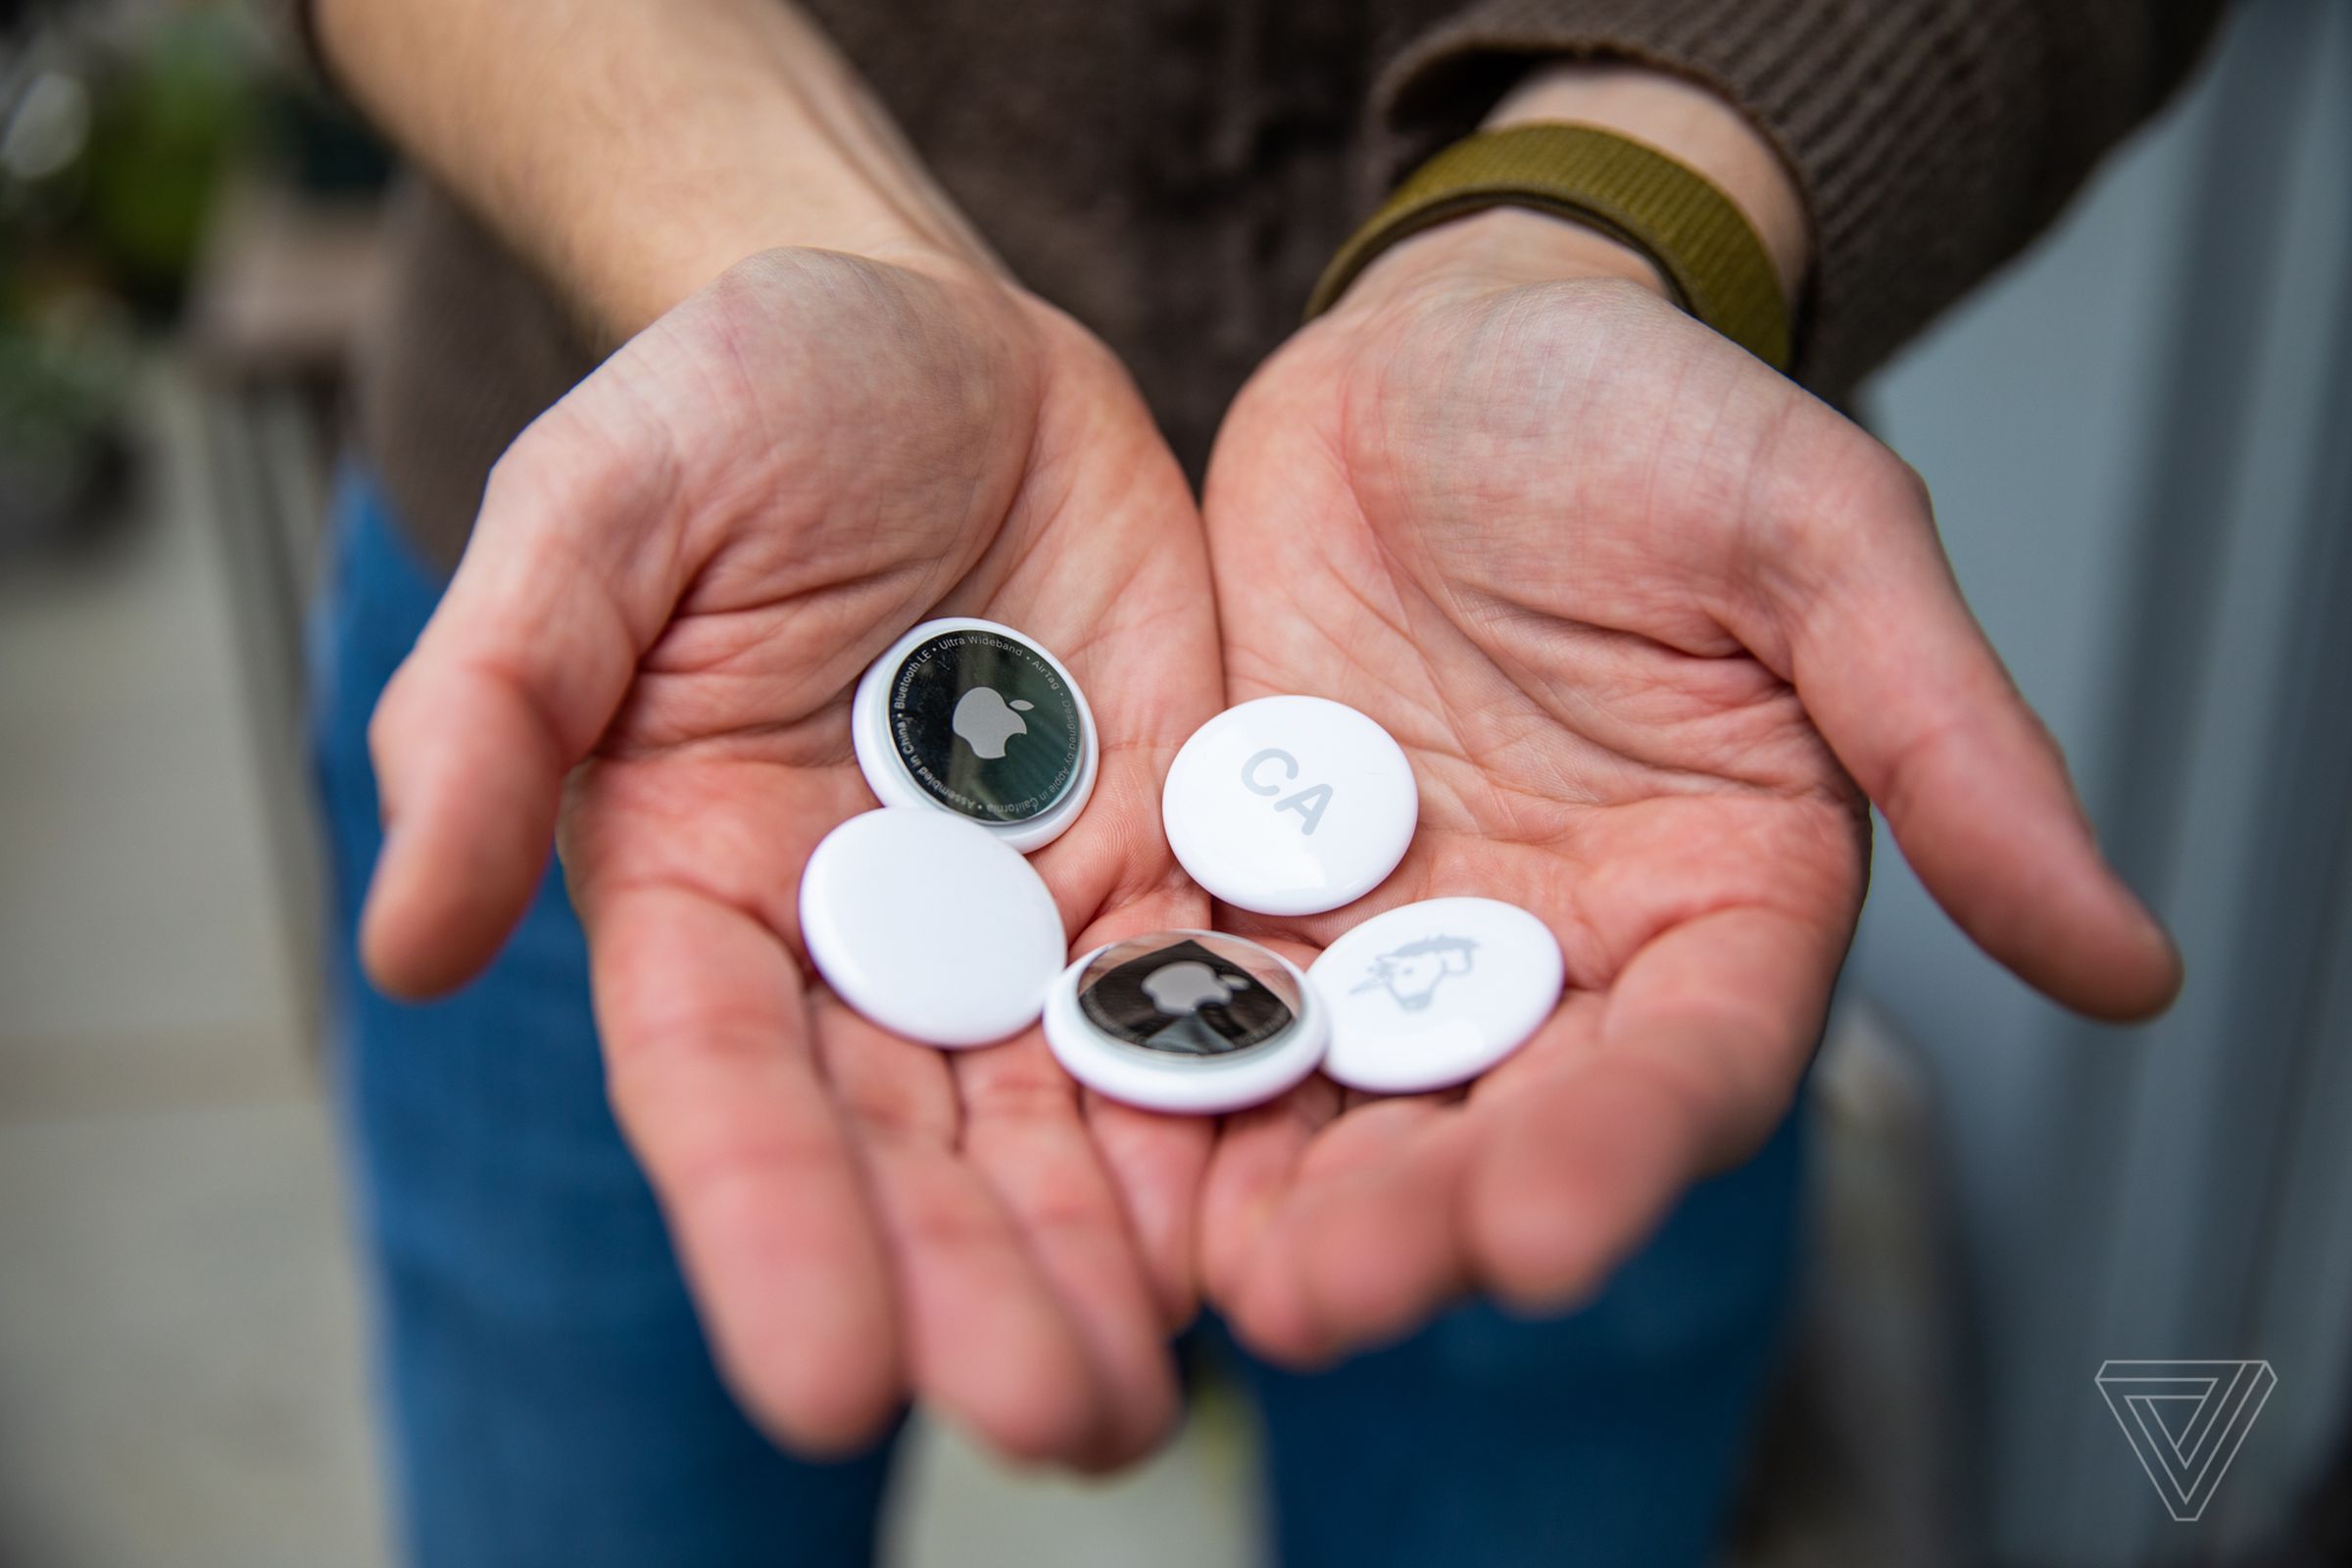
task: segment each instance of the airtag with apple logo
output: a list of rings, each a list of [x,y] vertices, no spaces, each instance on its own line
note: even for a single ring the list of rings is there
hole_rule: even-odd
[[[1162,817],[1171,849],[1190,876],[1215,897],[1240,908],[1272,915],[1299,915],[1334,909],[1368,893],[1396,868],[1417,826],[1418,791],[1405,753],[1379,723],[1352,708],[1322,698],[1287,694],[1241,703],[1210,719],[1181,747],[1163,785]]]
[[[882,805],[934,807],[973,821],[1025,853],[1058,838],[1084,808],[1095,784],[1100,748],[1087,703],[1066,668],[1044,647],[1010,627],[973,617],[929,620],[904,635],[862,676],[853,703],[853,739],[861,770]]]
[[[1275,1098],[1310,1074],[1322,1057],[1327,1034],[1324,1009],[1299,971],[1275,953],[1239,937],[1196,931],[1169,931],[1114,943],[1085,955],[1063,971],[1045,1006],[1049,1048],[1075,1078],[1112,1099],[1155,1110],[1217,1114]]]

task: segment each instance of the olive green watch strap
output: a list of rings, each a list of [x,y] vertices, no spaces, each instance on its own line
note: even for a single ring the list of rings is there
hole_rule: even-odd
[[[1344,244],[1316,284],[1306,313],[1310,318],[1328,309],[1369,263],[1392,244],[1450,219],[1496,206],[1525,206],[1585,223],[1641,252],[1655,265],[1685,310],[1777,368],[1788,368],[1792,344],[1790,316],[1768,253],[1748,220],[1715,185],[1656,149],[1609,130],[1575,123],[1533,123],[1478,133],[1446,147],[1409,175],[1376,214]]]

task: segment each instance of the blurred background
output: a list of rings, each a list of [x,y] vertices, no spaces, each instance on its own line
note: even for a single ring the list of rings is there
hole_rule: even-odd
[[[2352,1557],[2352,9],[2332,0],[2248,0],[2190,93],[2106,169],[2063,227],[1877,378],[1865,413],[1929,480],[1968,596],[2070,754],[2104,841],[2182,940],[2191,980],[2169,1018],[2132,1032],[2083,1025],[2039,1001],[1968,948],[1886,845],[1814,1096],[1820,1128],[1806,1318],[1751,1474],[1736,1561],[1762,1564],[2306,1564]],[[302,754],[302,621],[336,434],[343,343],[368,290],[383,156],[362,130],[273,74],[260,38],[234,7],[120,0],[25,14],[0,3],[0,1564],[10,1568],[266,1567],[386,1561],[370,1449],[364,1339],[316,1045],[317,867]],[[1182,1440],[1143,1472],[1103,1486],[1017,1477],[924,1430],[900,1480],[887,1547],[892,1562],[1240,1563],[1256,1559],[1251,1432],[1240,1406],[1211,1388]],[[2092,1380],[2107,1359],[2261,1357],[2278,1383],[2201,1521],[2171,1520]]]

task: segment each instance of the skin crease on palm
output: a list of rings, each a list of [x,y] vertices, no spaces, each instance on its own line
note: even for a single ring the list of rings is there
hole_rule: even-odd
[[[1193,1313],[1194,1198],[1214,1126],[1082,1101],[1034,1029],[1004,1046],[950,1054],[889,1036],[852,1013],[809,975],[796,929],[799,871],[824,831],[872,804],[850,746],[849,696],[863,667],[907,626],[936,614],[978,614],[1021,627],[1057,652],[1086,690],[1104,739],[1099,787],[1080,822],[1035,858],[1079,947],[1148,929],[1204,924],[1207,901],[1177,872],[1157,826],[1157,785],[1176,747],[1220,702],[1212,599],[1194,501],[1134,391],[1106,352],[1066,318],[991,277],[792,250],[755,257],[649,328],[525,433],[495,472],[471,546],[440,611],[379,707],[372,735],[389,827],[362,939],[372,975],[402,995],[438,994],[485,962],[531,894],[558,815],[566,880],[587,931],[612,1101],[663,1206],[722,1365],[754,1415],[802,1450],[836,1450],[869,1438],[911,1392],[1009,1453],[1100,1468],[1155,1444],[1176,1408],[1168,1335]],[[988,910],[908,908],[909,940],[947,940]]]
[[[1568,995],[1535,1041],[1462,1093],[1391,1099],[1344,1096],[1325,1080],[1228,1123],[1202,1195],[1203,1281],[1246,1339],[1264,1353],[1307,1365],[1400,1335],[1469,1290],[1547,1312],[1585,1298],[1654,1227],[1688,1184],[1750,1152],[1791,1104],[1860,907],[1869,853],[1865,788],[1931,890],[1983,946],[2040,988],[2095,1015],[2135,1018],[2164,1006],[2180,978],[2171,943],[2101,861],[2057,755],[1961,604],[1911,471],[1857,428],[1632,278],[1647,268],[1527,253],[1616,247],[1533,214],[1499,213],[1455,223],[1396,251],[1263,368],[1227,416],[1204,497],[1231,702],[1283,691],[1328,695],[1371,712],[1405,746],[1422,789],[1421,826],[1402,865],[1369,900],[1311,919],[1275,921],[1220,910],[1221,925],[1271,941],[1300,959],[1378,909],[1422,898],[1478,893],[1524,905],[1550,924],[1567,957]]]
[[[913,1394],[1009,1453],[1101,1468],[1149,1449],[1176,1408],[1167,1340],[1203,1287],[1257,1349],[1305,1363],[1400,1334],[1465,1290],[1550,1310],[1590,1293],[1692,1180],[1749,1149],[1790,1102],[1860,904],[1866,843],[1858,779],[1954,917],[2026,977],[2089,1011],[2130,1016],[2160,1005],[2178,979],[2169,944],[2099,862],[2057,758],[1961,607],[1909,472],[1850,424],[1635,283],[1519,278],[1481,250],[1500,222],[1561,223],[1507,214],[1456,223],[1399,250],[1266,365],[1226,421],[1200,514],[1123,372],[1069,320],[991,276],[801,250],[759,255],[645,331],[533,427],[501,464],[451,593],[379,709],[373,737],[390,830],[363,930],[370,973],[399,995],[438,994],[485,963],[531,895],[554,829],[589,940],[612,1102],[663,1205],[719,1357],[750,1411],[805,1451],[856,1445]],[[1540,1039],[1465,1094],[1345,1102],[1323,1082],[1223,1123],[1136,1112],[1077,1092],[1033,1031],[1004,1046],[951,1055],[892,1038],[850,1013],[808,974],[795,929],[798,872],[824,830],[870,804],[848,740],[848,695],[866,663],[912,622],[950,612],[1008,621],[1056,650],[1087,691],[1105,742],[1099,793],[1069,835],[1036,856],[1078,947],[1210,916],[1164,847],[1156,792],[1174,749],[1223,702],[1293,690],[1353,703],[1405,744],[1422,786],[1422,827],[1403,866],[1365,902],[1307,921],[1220,920],[1304,958],[1348,924],[1395,903],[1455,892],[1508,898],[1547,919],[1567,952],[1571,992]],[[909,932],[986,911],[908,911]]]
[[[753,1418],[802,1451],[837,1451],[871,1437],[912,1396],[1009,1454],[1103,1468],[1150,1448],[1177,1408],[1168,1338],[1205,1293],[1259,1351],[1309,1363],[1398,1334],[1465,1290],[1549,1310],[1590,1293],[1695,1177],[1750,1148],[1791,1100],[1862,896],[1866,792],[1928,885],[1983,946],[2053,996],[2107,1016],[2159,1007],[2179,979],[2169,943],[2101,864],[2057,758],[1959,602],[1915,480],[1874,441],[1658,298],[1646,265],[1575,225],[1517,212],[1456,220],[1396,247],[1268,362],[1229,415],[1198,505],[1133,387],[1102,344],[1007,280],[852,66],[795,7],[775,1],[314,0],[311,29],[337,83],[620,351],[532,426],[498,465],[456,580],[378,709],[371,736],[388,829],[361,932],[369,974],[396,996],[439,995],[487,964],[537,888],[554,839],[585,928],[612,1102],[660,1200],[718,1360]],[[909,625],[939,613],[1004,620],[1052,647],[1085,688],[1103,739],[1098,792],[1069,833],[1035,856],[1076,947],[1217,916],[1305,957],[1351,920],[1425,894],[1500,896],[1545,917],[1566,950],[1571,991],[1542,1036],[1465,1094],[1343,1103],[1327,1084],[1224,1122],[1143,1114],[1077,1092],[1038,1033],[952,1055],[892,1038],[852,1015],[809,973],[796,928],[800,869],[824,831],[873,804],[853,758],[847,709],[858,675]],[[1177,747],[1222,704],[1281,690],[1351,702],[1408,747],[1422,787],[1422,830],[1396,875],[1348,910],[1274,924],[1216,910],[1177,870],[1160,830],[1157,787]],[[1533,68],[1489,119],[1583,120],[1650,142],[1722,188],[1753,223],[1788,293],[1802,286],[1809,216],[1772,143],[1728,101],[1677,74],[1596,60]],[[909,940],[942,940],[988,911],[908,909]]]

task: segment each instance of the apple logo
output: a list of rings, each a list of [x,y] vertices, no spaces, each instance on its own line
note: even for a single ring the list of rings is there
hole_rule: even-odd
[[[1159,967],[1142,981],[1142,988],[1159,1012],[1171,1016],[1192,1016],[1203,1005],[1221,1005],[1231,1001],[1233,996],[1250,988],[1250,982],[1242,976],[1226,977],[1198,960],[1185,960]]]
[[[1030,701],[1015,699],[1008,704],[999,692],[988,686],[978,686],[966,691],[957,702],[952,714],[951,729],[979,759],[992,760],[1004,758],[1009,738],[1027,732],[1027,723],[1019,714],[1034,708]]]

